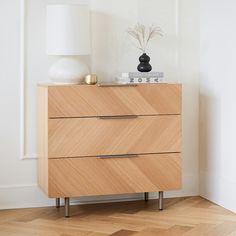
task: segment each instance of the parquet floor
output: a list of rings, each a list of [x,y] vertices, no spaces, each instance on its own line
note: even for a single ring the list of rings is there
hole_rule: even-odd
[[[200,197],[193,197],[189,198],[165,199],[165,211],[158,211],[157,200],[151,200],[147,203],[143,201],[115,203],[75,206],[71,207],[72,218],[63,218],[63,208],[57,209],[52,207],[27,209],[5,210],[0,211],[0,236],[57,236],[151,236],[211,236],[236,236],[236,214],[226,210]]]

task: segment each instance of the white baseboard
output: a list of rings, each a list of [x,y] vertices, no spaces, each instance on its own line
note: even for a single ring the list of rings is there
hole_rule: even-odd
[[[55,200],[47,198],[47,197],[40,189],[35,183],[31,185],[16,185],[0,186],[0,209],[4,209],[27,208],[36,207],[55,206]],[[137,194],[116,195],[102,196],[84,197],[78,198],[74,198],[71,200],[71,204],[90,204],[94,203],[117,202],[126,201],[143,200],[143,194],[139,193]],[[186,178],[184,178],[184,189],[181,191],[164,192],[164,198],[180,197],[191,196],[198,196],[198,190],[194,189],[193,181],[195,181],[195,176],[189,176]],[[150,199],[158,199],[158,194],[156,193],[150,193]]]
[[[201,171],[200,174],[200,196],[201,196],[225,208],[236,213],[236,182],[225,178],[218,173],[211,173],[203,171]]]

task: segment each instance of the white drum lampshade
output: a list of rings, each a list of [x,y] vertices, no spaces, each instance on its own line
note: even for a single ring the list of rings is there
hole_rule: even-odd
[[[76,56],[81,55],[90,55],[90,21],[89,6],[87,5],[72,4],[68,5],[47,5],[47,55],[62,56],[56,63],[52,65],[49,72],[49,76],[53,81],[57,83],[74,84],[81,82],[85,75],[89,73],[87,65],[78,60]]]

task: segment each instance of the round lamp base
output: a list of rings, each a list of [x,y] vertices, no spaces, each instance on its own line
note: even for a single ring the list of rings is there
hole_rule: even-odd
[[[82,82],[87,74],[89,74],[89,70],[87,66],[76,58],[74,57],[62,57],[62,58],[55,62],[51,67],[49,71],[49,76],[53,83],[58,84],[78,84]]]

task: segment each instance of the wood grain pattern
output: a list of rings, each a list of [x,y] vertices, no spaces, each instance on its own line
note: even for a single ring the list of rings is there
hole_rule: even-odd
[[[173,190],[181,188],[181,85],[173,84],[147,84],[134,87],[102,87],[81,85],[61,86],[54,85],[50,86],[39,86],[38,109],[39,107],[38,124],[38,149],[39,157],[38,166],[39,186],[51,197],[70,197],[145,192]],[[121,154],[140,154],[137,158],[125,158],[97,159],[97,155],[118,155]],[[101,116],[122,116],[124,115],[139,115],[134,119],[101,119]]]
[[[155,154],[151,155],[141,155],[137,157],[121,158],[105,158],[107,159],[93,157],[83,158],[49,159],[49,197],[72,197],[96,195],[118,194],[123,193],[146,192],[164,191],[180,189],[181,185],[181,161],[180,154]]]
[[[52,86],[48,86],[49,100],[49,117],[80,117],[87,116],[120,115],[147,115],[170,114],[181,114],[181,85],[175,84],[143,84],[136,87],[103,87],[83,85],[78,85]]]
[[[150,235],[160,236],[236,236],[236,214],[229,211],[219,206],[200,197],[192,197],[190,198],[179,198],[165,199],[165,211],[158,211],[158,204],[156,200],[150,200],[148,203],[143,201],[136,201],[96,204],[91,204],[71,206],[72,217],[66,220],[63,215],[63,206],[60,210],[53,207],[8,210],[0,210],[0,236],[31,236],[35,235],[40,236],[152,236]]]
[[[49,158],[62,157],[91,156],[102,155],[126,154],[149,153],[177,152],[181,152],[181,116],[177,115],[166,116],[143,116],[133,119],[107,119],[103,120],[95,118],[83,118],[61,119],[49,119]]]
[[[37,131],[38,129],[37,135],[38,143],[37,141],[38,147],[37,146],[38,151],[38,181],[39,185],[42,189],[44,192],[48,193],[48,91],[46,88],[42,87],[38,87],[38,95],[37,99],[38,105],[38,110]]]

